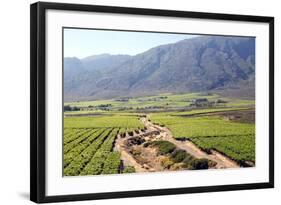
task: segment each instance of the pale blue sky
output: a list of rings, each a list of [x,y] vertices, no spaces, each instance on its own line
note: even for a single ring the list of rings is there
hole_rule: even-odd
[[[74,57],[83,58],[88,56],[107,53],[112,54],[121,54],[136,55],[156,46],[165,44],[174,43],[179,41],[185,39],[196,37],[196,35],[179,34],[155,33],[140,32],[110,31],[101,30],[81,29],[64,29],[64,57]]]

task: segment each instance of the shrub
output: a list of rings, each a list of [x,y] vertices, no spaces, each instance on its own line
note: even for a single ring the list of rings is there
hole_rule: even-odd
[[[185,150],[175,150],[171,155],[171,160],[177,163],[182,162],[187,156],[187,154]]]
[[[128,166],[124,168],[126,169],[123,170],[123,173],[135,173],[136,172],[134,167],[132,166]]]
[[[162,141],[162,140],[160,141],[156,141],[152,142],[152,144],[150,145],[157,147],[158,149],[158,154],[163,155],[170,153],[174,151],[176,147],[173,143],[166,141]]]
[[[209,161],[210,160],[206,159],[202,158],[204,159],[195,159],[191,160],[189,164],[191,169],[197,170],[204,169],[208,169],[209,167]]]
[[[218,103],[227,103],[227,101],[220,99],[219,99],[215,102]]]
[[[142,138],[140,137],[134,137],[129,139],[128,140],[128,144],[131,145],[140,145],[146,141]]]
[[[81,110],[77,107],[75,106],[71,108],[71,111],[77,111]]]
[[[76,106],[72,107],[68,105],[64,106],[64,111],[78,111],[81,109],[77,107]]]
[[[170,168],[170,170],[174,171],[178,170],[182,170],[183,166],[183,164],[181,163],[177,163],[173,164]]]
[[[135,155],[133,156],[136,161],[140,164],[143,165],[149,163],[149,160],[148,159],[143,157],[144,156],[139,155]]]
[[[173,161],[166,157],[166,158],[161,159],[161,163],[164,168],[168,169],[175,163]]]
[[[64,106],[64,111],[71,111],[71,107],[69,105],[65,105],[67,106]]]
[[[132,149],[130,153],[135,156],[136,155],[141,155],[141,151],[137,149],[133,149],[133,151]]]
[[[188,164],[195,158],[193,156],[187,153],[186,157],[185,158],[182,162],[186,164]]]
[[[208,159],[208,163],[209,169],[211,167],[215,167],[217,164],[217,162],[209,160]]]

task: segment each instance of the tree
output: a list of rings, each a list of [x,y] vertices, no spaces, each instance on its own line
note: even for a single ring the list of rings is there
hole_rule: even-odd
[[[64,111],[71,111],[71,107],[69,105],[65,105],[67,106],[64,106]]]

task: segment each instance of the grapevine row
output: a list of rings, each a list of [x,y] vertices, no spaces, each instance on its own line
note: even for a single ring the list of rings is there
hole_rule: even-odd
[[[68,166],[75,158],[76,157],[84,150],[91,145],[93,141],[101,135],[105,130],[103,129],[99,129],[98,131],[93,134],[85,140],[80,143],[75,147],[68,152],[68,153],[64,155],[64,167]]]
[[[93,142],[80,154],[72,160],[72,161],[64,170],[64,175],[71,176],[76,176],[80,174],[80,173],[92,158],[93,156],[102,144],[107,137],[111,131],[112,130],[107,130],[104,132]]]
[[[81,134],[83,135],[78,135],[76,139],[70,142],[64,146],[64,154],[66,154],[68,152],[80,143],[86,139],[94,133],[98,131],[94,129],[93,129],[88,132]]]
[[[118,129],[114,129],[110,134],[108,137],[104,142],[100,148],[95,154],[85,168],[80,174],[81,175],[90,175],[95,174],[93,175],[100,174],[102,171],[104,162],[107,157],[112,149],[113,144],[118,132]]]

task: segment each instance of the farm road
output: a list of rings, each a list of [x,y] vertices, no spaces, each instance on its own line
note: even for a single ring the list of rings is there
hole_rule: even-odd
[[[160,134],[157,138],[159,139],[168,141],[174,144],[179,148],[184,150],[190,154],[197,158],[205,158],[216,162],[217,164],[215,168],[236,168],[240,167],[236,162],[223,155],[218,152],[211,150],[211,154],[208,154],[200,149],[194,144],[190,141],[179,141],[174,138],[170,130],[166,127],[162,127],[154,124],[148,120],[149,115],[148,117],[143,117],[140,119],[143,124],[151,131],[155,131],[156,130],[160,132]]]
[[[218,169],[227,168],[239,168],[240,166],[234,161],[218,152],[214,150],[211,150],[211,155],[205,152],[198,148],[195,144],[190,141],[180,141],[175,139],[172,134],[170,130],[166,127],[162,127],[152,123],[148,120],[149,116],[141,117],[140,120],[145,126],[147,129],[145,132],[146,137],[144,138],[148,138],[151,140],[163,140],[168,141],[174,144],[178,148],[184,150],[188,153],[192,155],[196,158],[205,158],[213,161],[217,163],[214,168]],[[114,150],[118,151],[121,155],[121,159],[123,162],[124,166],[133,166],[137,172],[146,172],[155,171],[154,168],[149,169],[141,164],[139,164],[136,160],[131,154],[126,144],[126,142],[129,138],[138,137],[138,136],[143,137],[144,132],[139,134],[135,133],[133,136],[127,136],[123,138],[119,135],[116,140]]]

